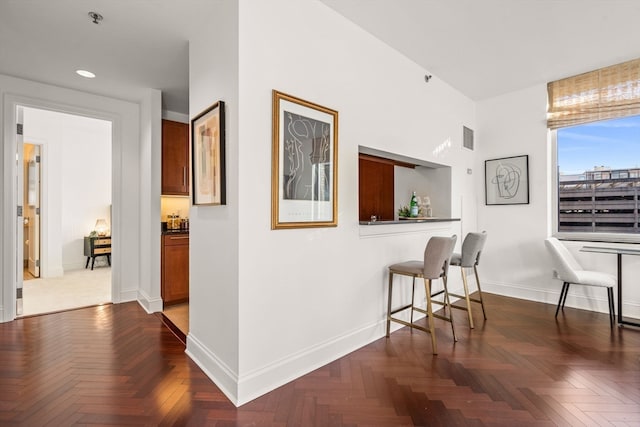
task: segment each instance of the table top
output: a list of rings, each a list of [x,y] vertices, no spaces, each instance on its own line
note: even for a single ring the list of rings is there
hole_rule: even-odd
[[[613,254],[632,255],[640,255],[640,249],[635,249],[616,247],[611,247],[589,246],[584,246],[579,250],[582,252],[592,252]]]

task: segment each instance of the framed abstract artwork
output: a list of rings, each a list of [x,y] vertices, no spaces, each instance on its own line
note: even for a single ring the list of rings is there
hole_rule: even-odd
[[[337,227],[337,154],[338,132],[338,112],[334,110],[273,90],[272,95],[273,110],[272,115],[272,229],[283,229],[313,227]]]
[[[225,164],[225,151],[224,102],[219,101],[195,117],[191,122],[192,152],[192,171],[193,177],[192,200],[194,205],[226,205]]]
[[[485,161],[485,201],[486,205],[496,205],[529,204],[529,198],[528,159],[528,155],[517,156],[488,160]]]

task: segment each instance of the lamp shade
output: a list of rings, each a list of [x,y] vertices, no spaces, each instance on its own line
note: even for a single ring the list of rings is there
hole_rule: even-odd
[[[96,233],[97,231],[98,236],[106,236],[108,233],[109,229],[105,219],[98,219],[96,222],[95,227]]]

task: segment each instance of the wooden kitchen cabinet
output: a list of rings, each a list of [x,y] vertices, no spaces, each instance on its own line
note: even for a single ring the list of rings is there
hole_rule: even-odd
[[[378,220],[394,220],[394,163],[391,161],[387,161],[370,156],[359,154],[359,221],[370,221],[372,214],[376,216]]]
[[[162,120],[162,195],[189,195],[189,177],[190,173],[189,160],[189,135],[188,124],[167,120]]]
[[[163,235],[161,257],[161,295],[165,306],[175,304],[187,302],[189,298],[189,237],[188,233],[171,233]]]

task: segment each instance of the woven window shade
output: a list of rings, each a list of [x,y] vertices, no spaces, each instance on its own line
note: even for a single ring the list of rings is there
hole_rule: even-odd
[[[640,114],[640,59],[634,60],[548,83],[548,109],[547,122],[548,128],[553,129],[596,121],[622,117]]]

